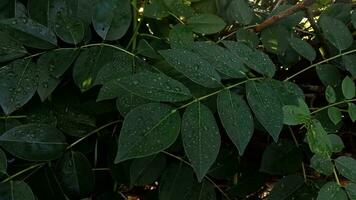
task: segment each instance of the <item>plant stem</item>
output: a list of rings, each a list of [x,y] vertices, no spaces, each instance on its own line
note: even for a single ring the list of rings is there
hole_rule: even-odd
[[[82,48],[86,48],[96,46],[105,46],[113,48],[124,52],[134,57],[138,57],[136,55],[131,52],[128,51],[124,49],[114,45],[103,43],[94,43],[92,44],[84,45],[80,47],[78,47],[79,49]]]
[[[183,105],[177,108],[177,110],[182,109],[192,104],[203,100],[220,93],[221,92],[225,90],[227,90],[236,87],[245,83],[249,81],[261,80],[265,78],[263,77],[259,77],[255,78],[247,79],[246,80],[236,83],[232,85],[227,86],[221,89],[206,95],[195,99],[194,100]]]
[[[118,120],[111,122],[104,125],[90,132],[86,135],[77,140],[67,147],[67,150],[72,148],[79,143],[87,138],[101,130],[110,126],[114,124],[116,124],[120,122],[122,122],[122,120]]]
[[[309,66],[286,78],[284,81],[290,81],[288,80],[292,79],[308,70],[313,68],[321,64],[326,63],[330,61],[338,58],[342,56],[350,54],[356,52],[356,49],[354,49],[343,53],[341,53],[337,55],[321,61],[317,63],[313,64]]]
[[[20,115],[16,116],[0,116],[0,119],[6,119],[4,120],[9,119],[18,119],[27,118],[27,116],[25,115]]]
[[[341,186],[341,182],[340,184],[339,178],[336,171],[335,166],[333,168],[333,172],[335,179],[337,183],[337,184]]]
[[[342,101],[327,105],[328,106],[325,106],[313,111],[312,113],[311,111],[311,114],[315,114],[328,108],[339,105],[351,102],[355,102],[356,101],[356,97],[355,99],[350,99]]]
[[[44,166],[47,163],[37,163],[39,164],[31,165],[31,166],[20,171],[10,176],[2,181],[1,183],[4,183],[9,181],[26,172],[31,170],[35,168]]]

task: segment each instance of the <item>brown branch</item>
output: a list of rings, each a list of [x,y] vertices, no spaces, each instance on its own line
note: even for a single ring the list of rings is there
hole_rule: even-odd
[[[276,15],[272,16],[264,21],[260,24],[255,27],[254,30],[255,32],[259,32],[268,27],[274,24],[282,19],[291,15],[297,12],[306,8],[315,2],[313,1],[315,0],[304,0],[303,2],[299,2],[295,5],[281,12]]]

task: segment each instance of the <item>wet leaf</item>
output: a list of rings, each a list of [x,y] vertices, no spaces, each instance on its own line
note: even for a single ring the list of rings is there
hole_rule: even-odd
[[[57,16],[56,20],[55,31],[59,38],[65,42],[72,44],[77,44],[81,42],[83,40],[84,36],[84,25],[80,19],[77,19],[72,17],[68,17],[64,15],[59,15],[61,16]]]
[[[342,120],[342,114],[339,108],[335,107],[332,107],[328,108],[328,115],[330,119],[335,125],[341,122]]]
[[[321,173],[328,176],[332,174],[333,173],[333,169],[334,167],[332,162],[330,158],[324,157],[317,154],[315,154],[311,159],[311,167],[320,173]]]
[[[347,76],[343,79],[342,84],[342,90],[343,94],[346,99],[351,99],[355,97],[355,90],[356,90],[354,81],[348,76]]]
[[[299,54],[311,62],[316,59],[316,53],[312,46],[310,44],[303,40],[295,37],[291,37],[289,40],[289,43],[294,50]]]
[[[323,186],[320,190],[317,197],[317,200],[322,200],[326,199],[331,200],[348,200],[347,195],[341,186],[339,185],[335,182],[329,182],[324,185]]]
[[[24,125],[18,126],[9,130],[0,136],[0,146],[13,155],[20,158],[25,160],[38,161],[43,161],[56,159],[60,157],[62,153],[64,153],[67,143],[65,142],[65,138],[63,134],[55,128],[51,127],[47,125],[33,124],[28,124]]]
[[[335,164],[338,171],[341,175],[350,180],[354,182],[356,182],[356,161],[354,158],[345,156],[341,156],[336,159],[335,160]]]
[[[187,26],[191,28],[194,32],[204,34],[213,34],[219,32],[225,28],[226,24],[220,17],[212,14],[197,14],[199,15],[195,15],[187,19]]]
[[[105,40],[115,40],[119,39],[123,37],[127,31],[131,23],[132,17],[130,2],[129,0],[100,0],[96,2],[94,14],[92,21],[95,30],[99,36]]]
[[[201,85],[206,87],[213,88],[220,87],[221,85],[220,81],[220,77],[216,71],[215,71],[213,66],[207,61],[199,57],[199,55],[185,50],[179,49],[171,49],[169,50],[160,51],[160,53],[170,65],[172,65],[175,69],[183,74],[193,81]]]
[[[170,106],[164,104],[154,103],[150,103],[138,107],[130,111],[125,117],[119,138],[117,156],[116,154],[115,163],[121,162],[133,158],[139,158],[155,154],[169,147],[176,139],[179,133],[180,125],[180,118],[179,113]]]
[[[187,107],[187,108],[183,115],[182,122],[182,131],[181,131],[184,149],[188,158],[192,164],[194,170],[200,183],[216,159],[219,151],[221,141],[219,131],[214,117],[210,110],[205,106],[199,102],[197,102]]]
[[[259,81],[249,81],[246,85],[246,94],[247,100],[253,112],[258,120],[271,136],[273,137],[274,141],[277,141],[283,126],[283,113],[282,106],[271,86],[267,81],[257,82]]]
[[[25,48],[17,41],[13,38],[6,34],[2,32],[0,32],[0,41],[1,45],[0,50],[0,62],[5,62],[10,61],[14,59],[19,58],[27,54],[27,52]]]
[[[10,35],[18,41],[22,43],[23,45],[35,48],[42,49],[49,49],[55,47],[57,44],[57,40],[55,34],[51,30],[44,26],[30,19],[26,18],[13,18],[0,21],[0,26],[4,32]]]
[[[229,137],[234,144],[237,148],[241,156],[253,135],[254,127],[253,117],[249,108],[245,101],[239,96],[235,94],[228,90],[219,93],[217,101],[218,110],[220,118],[225,129]]]
[[[290,175],[288,176],[287,176],[278,181],[274,186],[270,194],[269,199],[270,200],[279,200],[286,199],[289,197],[301,187],[304,183],[304,181],[302,177],[294,175]]]
[[[321,156],[328,157],[330,157],[332,150],[332,145],[330,140],[325,130],[322,126],[320,122],[316,120],[314,120],[308,125],[307,140],[310,148],[312,152]]]
[[[37,86],[37,82],[36,65],[29,59],[19,59],[1,68],[0,69],[0,79],[2,80],[0,83],[0,104],[5,114],[9,114],[20,108],[30,100],[35,93]]]
[[[0,184],[0,196],[2,200],[34,200],[36,199],[31,189],[25,182],[21,181],[7,181],[9,182],[1,183]]]

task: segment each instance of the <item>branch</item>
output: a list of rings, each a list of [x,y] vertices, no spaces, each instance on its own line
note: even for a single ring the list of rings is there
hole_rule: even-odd
[[[256,26],[254,30],[255,32],[259,32],[268,27],[274,24],[282,19],[291,15],[297,12],[306,8],[314,3],[314,0],[304,0],[303,2],[299,2],[295,5],[281,12],[276,15],[272,16],[264,21],[260,24]]]

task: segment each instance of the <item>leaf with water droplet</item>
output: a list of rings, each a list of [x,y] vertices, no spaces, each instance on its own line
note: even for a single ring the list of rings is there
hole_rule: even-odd
[[[6,62],[23,56],[26,55],[27,52],[25,48],[17,41],[13,38],[11,37],[7,34],[3,32],[0,32],[0,44],[1,42],[0,51],[0,62]]]
[[[345,188],[348,195],[350,199],[351,200],[352,200],[356,199],[356,184],[354,183],[348,183],[348,184]],[[354,26],[356,26],[355,24]],[[356,25],[356,22],[355,23]]]
[[[323,185],[318,193],[317,200],[348,200],[347,194],[339,184],[335,182],[329,182]]]
[[[261,124],[273,138],[276,142],[278,139],[281,131],[283,127],[283,111],[281,103],[271,85],[269,81],[263,80],[265,81],[251,81],[247,82],[246,87],[246,94],[247,100],[251,108],[257,119]]]
[[[351,99],[355,97],[355,91],[356,93],[355,89],[356,90],[354,81],[348,76],[347,76],[343,79],[342,84],[342,90],[343,94],[346,99]]]
[[[7,181],[9,182],[0,183],[0,191],[1,199],[4,200],[34,200],[36,199],[31,189],[25,182],[21,181]]]
[[[229,137],[234,144],[237,148],[240,155],[242,155],[253,134],[254,128],[254,124],[252,115],[250,109],[244,100],[239,96],[233,93],[229,90],[225,90],[227,91],[220,92],[218,96],[217,103],[218,110],[220,118],[225,129]]]
[[[328,115],[329,117],[332,122],[336,125],[342,121],[342,114],[339,108],[335,107],[330,107],[327,109]]]
[[[60,82],[62,78],[60,78],[63,74],[71,65],[73,63],[79,52],[79,51],[72,49],[60,49],[55,51],[51,51],[41,55],[37,62],[39,79],[39,83],[37,89],[37,91],[42,101],[44,101],[54,90]]]
[[[222,86],[220,82],[220,78],[219,74],[215,71],[214,67],[207,61],[199,57],[199,55],[189,51],[180,49],[170,49],[168,50],[164,50],[159,52],[165,59],[165,60],[177,70],[193,81],[203,86],[210,88],[214,88]]]
[[[330,158],[318,155],[319,154],[314,154],[310,161],[310,167],[311,167],[320,173],[321,173],[328,176],[332,174],[333,173],[333,169],[334,167],[332,162]]]
[[[294,50],[299,54],[311,62],[316,58],[316,53],[312,46],[310,44],[303,40],[295,37],[291,37],[290,39],[289,37],[289,43]]]
[[[95,11],[92,20],[94,28],[98,35],[105,40],[116,40],[122,38],[125,34],[130,26],[132,18],[130,0],[97,0],[95,7]]]
[[[287,105],[283,106],[283,118],[284,124],[291,125],[296,125],[305,123],[311,120],[311,115],[309,109],[307,105],[303,99],[298,98],[298,105]]]
[[[94,175],[89,161],[83,153],[77,152],[72,151],[65,154],[56,167],[58,180],[63,189],[67,194],[76,199],[80,199],[85,197],[89,195],[94,187]]]
[[[84,36],[84,25],[81,20],[72,16],[70,17],[64,15],[60,15],[56,17],[56,19],[55,32],[61,40],[62,39],[65,43],[66,42],[70,44],[77,44],[81,42],[83,40]]]
[[[31,99],[35,92],[37,87],[37,82],[36,65],[29,59],[19,59],[1,68],[0,69],[0,104],[5,114],[9,114],[13,112],[21,107],[25,104]]]
[[[181,131],[184,149],[187,156],[189,160],[192,164],[194,170],[200,183],[216,159],[218,154],[221,142],[219,131],[214,117],[211,111],[205,106],[199,102],[197,102],[187,107],[187,108],[183,115],[182,122],[182,129]]]
[[[225,28],[226,24],[223,19],[222,20],[219,16],[212,14],[204,13],[202,14],[198,14],[188,18],[187,21],[187,26],[191,28],[194,32],[204,34],[213,34],[219,32]]]
[[[356,182],[356,161],[354,158],[346,156],[341,156],[336,159],[335,160],[335,164],[338,171],[338,172],[346,178],[354,182]]]
[[[327,133],[318,120],[313,120],[307,127],[307,140],[310,148],[313,153],[318,154],[325,157],[330,157],[330,156],[332,152],[332,145]]]
[[[26,160],[37,161],[44,161],[56,159],[61,156],[64,152],[67,145],[63,134],[55,128],[47,125],[33,124],[26,124],[11,129],[6,132],[0,136],[0,146],[10,153],[16,157]]]
[[[117,90],[117,88],[122,88],[138,96],[155,101],[159,101],[176,102],[183,101],[192,98],[189,90],[181,83],[163,74],[154,73],[146,71],[129,76],[114,80],[104,85],[99,95],[98,100],[101,100],[108,96],[111,97]]]
[[[42,49],[49,49],[55,47],[57,44],[57,39],[55,35],[51,30],[44,26],[28,18],[13,18],[0,21],[0,26],[4,32],[10,35],[18,41],[22,43],[23,45],[35,48]]]
[[[302,177],[295,175],[288,175],[290,176],[286,176],[279,180],[274,186],[270,194],[268,199],[271,200],[282,200],[287,199],[300,188],[302,187],[304,183],[304,179]]]
[[[224,41],[224,45],[230,50],[233,55],[239,57],[241,61],[245,63],[248,67],[257,72],[260,73],[269,77],[273,77],[275,73],[276,69],[275,65],[274,64],[267,54],[263,53],[262,51],[254,50],[249,47],[243,43],[242,42]]]
[[[122,130],[121,128],[118,144],[118,151],[115,159],[115,163],[121,162],[133,158],[139,158],[155,154],[169,147],[176,139],[179,133],[180,127],[180,117],[178,112],[172,107],[165,104],[155,103],[150,103],[138,107],[130,111],[126,116],[123,123]]]
[[[194,42],[194,35],[191,28],[181,24],[178,24],[172,28],[169,33],[169,39],[171,48],[176,49],[182,49],[186,48],[186,46]]]
[[[289,46],[288,40],[287,39],[290,34],[289,33],[286,28],[280,25],[276,25],[274,26],[270,26],[263,30],[262,30],[260,38],[265,49],[269,52],[279,55],[284,55],[284,54],[286,50]]]
[[[196,42],[184,47],[192,51],[200,56],[214,66],[216,70],[228,77],[235,78],[242,78],[246,77],[247,69],[242,62],[237,56],[235,56],[229,51],[213,43],[203,42]]]
[[[338,49],[341,51],[346,49],[350,47],[353,43],[353,38],[351,33],[345,24],[341,21],[335,18],[326,15],[322,15],[319,20],[319,24],[323,33],[323,36]]]

